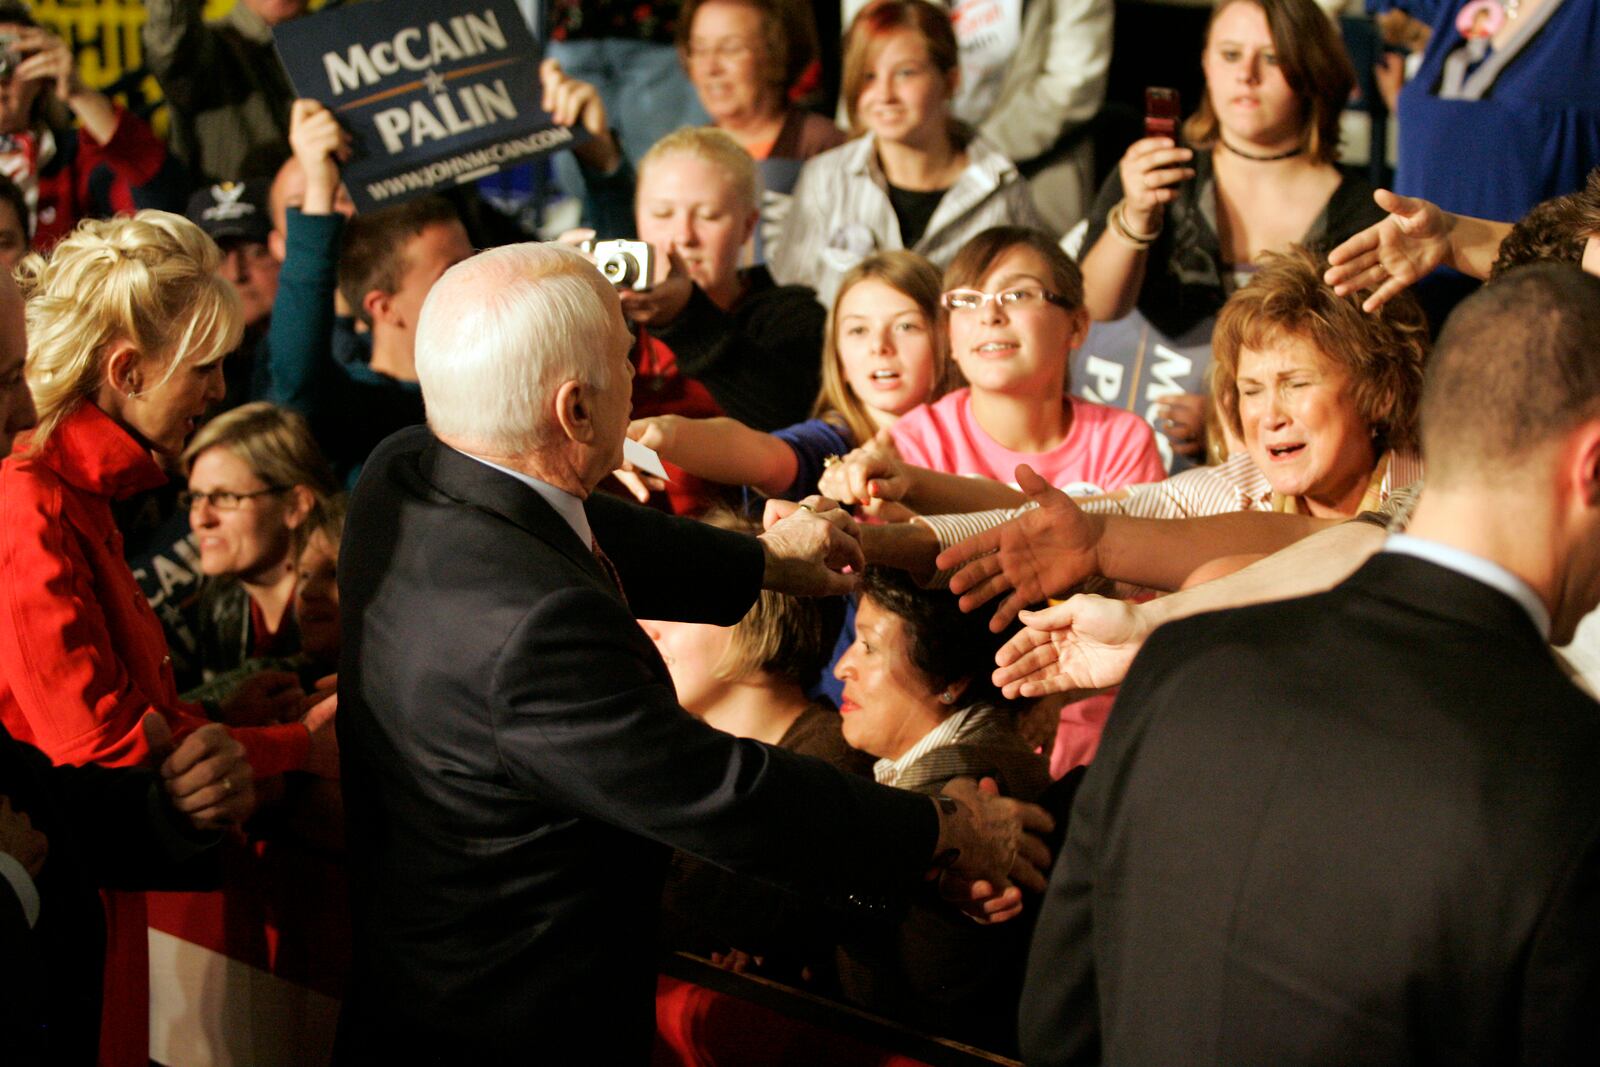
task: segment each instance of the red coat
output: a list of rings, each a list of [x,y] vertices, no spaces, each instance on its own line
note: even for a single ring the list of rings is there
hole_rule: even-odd
[[[146,711],[162,714],[178,738],[206,722],[200,708],[179,699],[161,626],[124,559],[122,538],[112,519],[111,502],[160,485],[166,477],[147,451],[94,405],[85,403],[59,426],[38,455],[26,456],[27,436],[0,466],[0,719],[13,736],[40,748],[57,763],[133,766],[152,756],[139,723]],[[102,1064],[148,1064],[146,937],[143,894],[109,893],[108,898],[107,992],[102,1030]],[[292,724],[236,731],[259,778],[303,766],[309,742],[304,726]]]

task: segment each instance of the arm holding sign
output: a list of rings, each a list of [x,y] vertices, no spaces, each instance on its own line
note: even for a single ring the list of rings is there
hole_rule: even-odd
[[[292,108],[290,144],[307,178],[302,208],[287,211],[287,249],[280,273],[278,295],[268,334],[273,400],[315,422],[317,403],[333,396],[338,373],[332,354],[337,256],[344,218],[332,209],[340,178],[338,160],[348,152],[348,139],[332,113],[314,100],[297,100]]]
[[[546,59],[540,65],[541,106],[558,126],[580,126],[591,135],[591,139],[571,150],[582,170],[586,195],[585,212],[600,239],[631,239],[635,234],[633,206],[636,176],[611,131],[603,100],[595,86],[565,74],[557,60]]]

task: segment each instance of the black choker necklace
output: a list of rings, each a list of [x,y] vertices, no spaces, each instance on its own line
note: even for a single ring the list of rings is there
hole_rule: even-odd
[[[1258,162],[1276,162],[1303,154],[1306,148],[1302,145],[1285,152],[1269,155],[1258,155],[1243,151],[1229,144],[1225,139],[1219,138],[1219,142],[1230,152],[1245,159]]]

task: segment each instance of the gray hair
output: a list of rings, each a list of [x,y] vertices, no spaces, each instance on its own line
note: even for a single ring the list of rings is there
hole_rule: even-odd
[[[612,370],[607,356],[619,325],[608,298],[615,300],[609,285],[583,253],[559,244],[522,243],[484,251],[448,269],[430,291],[418,320],[414,362],[425,400],[428,425],[438,435],[485,454],[519,455],[546,445],[554,428],[544,416],[551,393],[565,381],[577,380],[592,388],[609,388]]]

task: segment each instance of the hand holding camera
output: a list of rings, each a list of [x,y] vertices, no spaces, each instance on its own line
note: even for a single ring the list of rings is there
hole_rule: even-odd
[[[647,328],[664,326],[673,322],[681,315],[687,305],[694,288],[686,267],[676,251],[669,248],[666,257],[666,273],[654,285],[643,288],[620,288],[619,294],[625,316],[636,325]],[[654,265],[656,275],[660,275],[660,260],[658,256]]]
[[[72,98],[88,91],[79,77],[74,56],[66,42],[43,28],[23,26],[18,28],[16,33],[0,35],[0,77],[8,76],[20,80],[50,80],[57,96],[64,102],[70,102]]]

